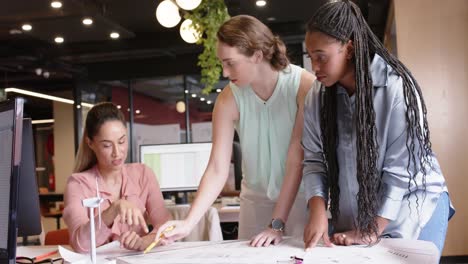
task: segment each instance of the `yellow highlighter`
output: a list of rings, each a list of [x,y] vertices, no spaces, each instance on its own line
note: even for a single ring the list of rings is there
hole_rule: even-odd
[[[154,248],[164,236],[164,233],[172,230],[176,227],[174,226],[170,226],[166,228],[157,239],[153,242],[145,249],[143,253],[145,254]]]

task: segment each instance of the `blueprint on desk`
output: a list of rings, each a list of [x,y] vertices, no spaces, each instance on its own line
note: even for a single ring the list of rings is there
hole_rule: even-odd
[[[330,248],[319,246],[305,253],[303,242],[289,237],[276,246],[254,248],[249,246],[248,241],[199,242],[178,242],[168,246],[159,247],[147,254],[143,254],[120,257],[116,260],[116,264],[147,264],[154,263],[177,264],[196,264],[200,263],[207,264],[211,263],[222,264],[232,263],[241,264],[252,263],[256,264],[271,263],[290,263],[291,255],[304,259],[304,263],[330,263],[337,264],[341,263],[354,264],[380,263],[384,264],[399,263],[438,263],[439,257],[438,251],[434,244],[424,241],[397,239],[383,239],[378,244],[371,247],[363,246],[335,246]]]

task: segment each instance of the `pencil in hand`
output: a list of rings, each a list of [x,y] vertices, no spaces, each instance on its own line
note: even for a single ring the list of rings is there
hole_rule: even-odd
[[[143,253],[145,254],[154,248],[164,236],[164,233],[172,230],[176,227],[174,226],[170,226],[166,228],[157,239],[153,242],[145,249]]]

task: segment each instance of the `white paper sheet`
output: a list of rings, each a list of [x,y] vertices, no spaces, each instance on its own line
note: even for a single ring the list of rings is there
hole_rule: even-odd
[[[114,241],[97,248],[96,252],[97,256],[96,263],[111,264],[116,263],[115,261],[117,257],[132,255],[137,254],[141,254],[141,252],[133,251],[125,249],[120,248],[120,241]],[[62,257],[67,263],[80,264],[91,264],[91,258],[89,254],[80,254],[63,247],[59,245],[59,252]]]
[[[156,251],[152,251],[150,254],[121,257],[117,258],[117,264],[148,264],[152,263],[179,264],[202,264],[214,263],[218,264],[229,263],[236,263],[240,264],[255,263],[261,264],[266,263],[288,263],[292,255],[304,259],[304,263],[331,263],[335,264],[340,263],[360,264],[375,263],[391,264],[412,263],[438,263],[438,252],[436,247],[431,242],[399,239],[383,239],[379,244],[372,247],[362,246],[336,246],[332,248],[322,247],[317,247],[308,252],[304,252],[304,245],[302,241],[289,238],[279,245],[267,247],[255,248],[249,246],[247,241],[239,241],[228,243],[205,243],[196,245],[196,242],[190,244],[182,242],[176,243],[166,248],[168,250],[162,251],[163,246]],[[171,246],[176,249],[171,250]]]
[[[39,256],[47,253],[52,252],[57,250],[57,246],[18,246],[16,250],[16,256],[19,257],[26,257],[31,258]]]

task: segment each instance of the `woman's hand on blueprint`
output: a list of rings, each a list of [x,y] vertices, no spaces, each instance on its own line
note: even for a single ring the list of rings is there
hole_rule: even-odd
[[[362,236],[361,232],[360,232],[356,230],[351,230],[351,231],[336,233],[333,234],[331,239],[334,244],[339,245],[343,245],[347,246],[352,245],[371,244],[377,241],[377,237],[375,234],[364,236]]]
[[[328,219],[325,208],[324,203],[324,199],[321,197],[314,197],[309,200],[309,218],[308,222],[305,227],[303,239],[305,244],[305,249],[307,251],[315,247],[322,238],[325,246],[330,247],[334,245],[330,241],[328,233]]]
[[[125,248],[131,250],[138,250],[140,251],[145,249],[154,239],[154,234],[151,234],[141,237],[134,231],[130,230],[131,231],[126,231],[122,233],[119,240],[120,240],[120,244],[122,248]]]
[[[347,245],[345,246],[360,244],[372,244],[376,242],[387,226],[389,222],[389,220],[379,216],[375,216],[375,222],[377,226],[377,234],[373,233],[372,234],[364,235],[358,230],[354,230],[343,232],[333,234],[332,238],[332,242],[338,245]]]
[[[274,230],[270,228],[267,228],[262,232],[253,237],[250,242],[250,245],[254,247],[259,247],[263,246],[266,247],[272,244],[276,245],[282,241],[282,232],[279,232]]]

